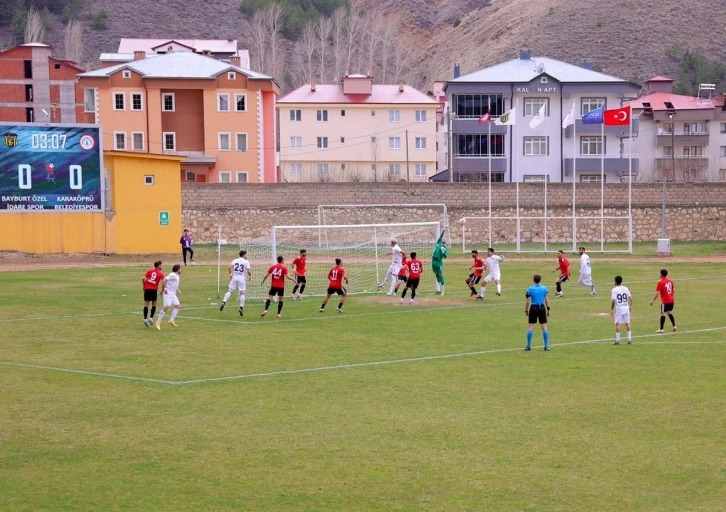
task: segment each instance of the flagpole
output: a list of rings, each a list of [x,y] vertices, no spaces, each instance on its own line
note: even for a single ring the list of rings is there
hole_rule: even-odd
[[[576,130],[576,113],[573,117],[573,162],[572,185],[572,227],[573,231],[572,236],[572,252],[574,253],[576,249],[576,190],[575,186],[576,178],[577,145]]]
[[[489,238],[489,243],[488,247],[492,247],[492,192],[491,187],[492,171],[491,167],[492,163],[491,130],[491,96],[488,94],[488,113],[489,115],[488,132],[487,148],[488,152],[488,192],[489,214],[488,226]]]
[[[628,251],[631,255],[633,251],[633,246],[632,239],[633,241],[632,203],[632,155],[633,133],[633,117],[632,99],[631,101],[629,115],[629,129],[630,135],[629,146],[628,183],[628,207],[629,229]]]
[[[521,253],[521,237],[520,233],[521,223],[520,216],[519,195],[519,171],[518,166],[520,163],[520,159],[518,159],[516,169],[516,187],[515,185],[516,193],[516,228],[517,232],[516,237],[516,249],[517,253]],[[510,136],[513,140],[513,124],[511,127],[511,134]],[[518,98],[515,105],[515,110],[518,106]],[[514,150],[513,153],[517,153]]]
[[[605,252],[605,221],[604,217],[605,213],[605,119],[603,119],[600,128],[600,139],[602,142],[602,150],[600,153],[600,253]],[[603,116],[605,113],[605,108],[603,105]]]
[[[549,139],[545,134],[546,146],[545,164],[545,168],[544,197],[544,253],[547,253],[547,203],[548,183],[549,173],[548,169],[549,159]],[[547,133],[546,128],[543,132]],[[546,115],[545,118],[546,121]]]

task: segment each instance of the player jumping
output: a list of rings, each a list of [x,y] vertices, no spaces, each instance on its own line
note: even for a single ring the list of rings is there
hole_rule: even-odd
[[[436,286],[437,290],[443,297],[444,293],[444,285],[445,283],[443,271],[443,259],[446,259],[448,255],[448,248],[446,243],[443,239],[445,231],[441,233],[441,234],[434,249],[432,257],[432,270],[436,278]]]
[[[180,310],[181,305],[177,295],[181,295],[180,284],[181,265],[176,263],[173,267],[172,272],[161,281],[161,291],[163,298],[163,308],[159,315],[155,325],[158,331],[161,329],[161,323],[166,313],[170,307],[173,307],[170,319],[168,323],[173,327],[177,327],[174,321]]]
[[[408,271],[408,277],[406,287],[403,291],[399,303],[403,303],[404,300],[409,289],[411,290],[411,298],[409,303],[413,305],[416,294],[416,291],[419,284],[422,272],[422,263],[419,259],[418,261],[416,252],[411,252],[410,258],[406,264]]]
[[[468,269],[474,271],[466,278],[465,282],[471,291],[470,296],[477,300],[477,293],[474,287],[479,283],[486,267],[484,261],[480,258],[477,250],[472,250],[471,255],[473,259],[473,265]]]
[[[334,293],[341,297],[337,310],[340,314],[347,297],[347,291],[343,285],[343,281],[348,285],[348,279],[345,270],[342,266],[342,260],[339,258],[335,258],[335,266],[331,268],[328,274],[329,284],[326,295],[319,311],[320,313],[324,312],[326,306],[330,298]]]
[[[392,262],[384,278],[383,282],[377,285],[378,290],[383,287],[390,278],[390,288],[386,295],[393,296],[398,274],[402,266],[402,260],[405,255],[405,253],[398,244],[397,240],[394,237],[391,241],[391,251],[386,254],[392,256]]]
[[[302,301],[302,295],[304,292],[306,285],[306,265],[307,253],[304,249],[299,252],[299,257],[295,258],[292,263],[294,268],[296,283],[293,289],[291,296],[293,300],[298,300]],[[298,292],[299,287],[299,294]]]
[[[252,276],[250,263],[246,258],[247,251],[241,250],[238,257],[231,262],[228,268],[230,281],[228,290],[224,297],[220,307],[220,311],[224,310],[225,306],[231,295],[235,290],[239,290],[239,315],[243,317],[243,310],[246,299],[246,284],[247,278]]]
[[[165,278],[164,274],[162,270],[162,261],[156,261],[153,268],[148,270],[142,279],[143,290],[144,294],[144,305],[143,310],[144,324],[147,328],[154,323],[153,318],[155,314],[157,301],[159,283]],[[150,316],[148,315],[149,311],[149,303],[151,303],[151,312]]]
[[[556,282],[556,297],[563,297],[563,294],[561,284],[570,279],[570,264],[563,251],[559,249],[558,254],[558,265],[552,272],[560,271],[560,275]]]
[[[271,284],[265,304],[265,308],[261,315],[263,317],[267,315],[270,304],[272,302],[273,296],[279,298],[277,309],[277,318],[281,318],[281,312],[283,308],[284,294],[285,278],[295,283],[295,280],[289,274],[288,268],[284,264],[284,260],[283,256],[277,256],[277,264],[271,266],[268,270],[261,283],[261,286],[265,282],[268,276],[272,276],[271,280]]]

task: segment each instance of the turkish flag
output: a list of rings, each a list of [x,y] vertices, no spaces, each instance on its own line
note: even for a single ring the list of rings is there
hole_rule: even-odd
[[[479,118],[476,124],[486,124],[490,123],[491,118],[490,113],[487,113],[485,114]]]
[[[605,110],[604,115],[604,124],[612,126],[626,126],[630,124],[631,108],[630,106],[623,107],[625,108],[617,109]]]

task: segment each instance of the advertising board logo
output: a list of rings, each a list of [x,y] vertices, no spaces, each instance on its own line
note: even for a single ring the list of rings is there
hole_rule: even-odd
[[[94,138],[90,135],[83,135],[80,139],[79,143],[81,148],[88,151],[88,150],[92,150],[95,146],[96,142]]]
[[[8,133],[3,134],[3,142],[4,146],[9,148],[16,147],[18,144],[18,137],[16,133],[12,133],[8,132]]]

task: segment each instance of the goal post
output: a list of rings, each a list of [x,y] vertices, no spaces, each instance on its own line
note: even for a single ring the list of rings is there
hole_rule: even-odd
[[[327,274],[330,268],[334,266],[336,258],[341,258],[343,266],[346,270],[349,283],[346,287],[350,294],[377,292],[377,286],[383,279],[391,263],[391,240],[395,238],[402,249],[408,254],[415,251],[418,259],[424,261],[424,269],[419,290],[435,292],[435,280],[430,267],[431,256],[442,229],[440,222],[435,222],[290,226],[272,226],[268,242],[251,241],[247,244],[243,240],[240,247],[250,253],[253,277],[251,281],[255,284],[259,283],[270,265],[280,256],[284,256],[284,264],[289,267],[292,276],[292,262],[302,249],[307,252],[306,296],[325,296],[328,283]],[[266,298],[267,286],[252,285],[248,282],[247,298],[252,299]],[[319,244],[321,232],[325,232],[325,244]],[[269,255],[264,262],[259,261],[264,255]],[[289,281],[286,286],[293,287]]]
[[[451,234],[449,228],[449,212],[447,206],[442,203],[382,203],[378,204],[341,204],[317,205],[318,225],[332,225],[374,223],[390,223],[400,220],[404,222],[439,222],[442,228],[446,231],[445,236],[447,243],[451,246]],[[325,231],[320,231],[320,245],[325,241]]]

